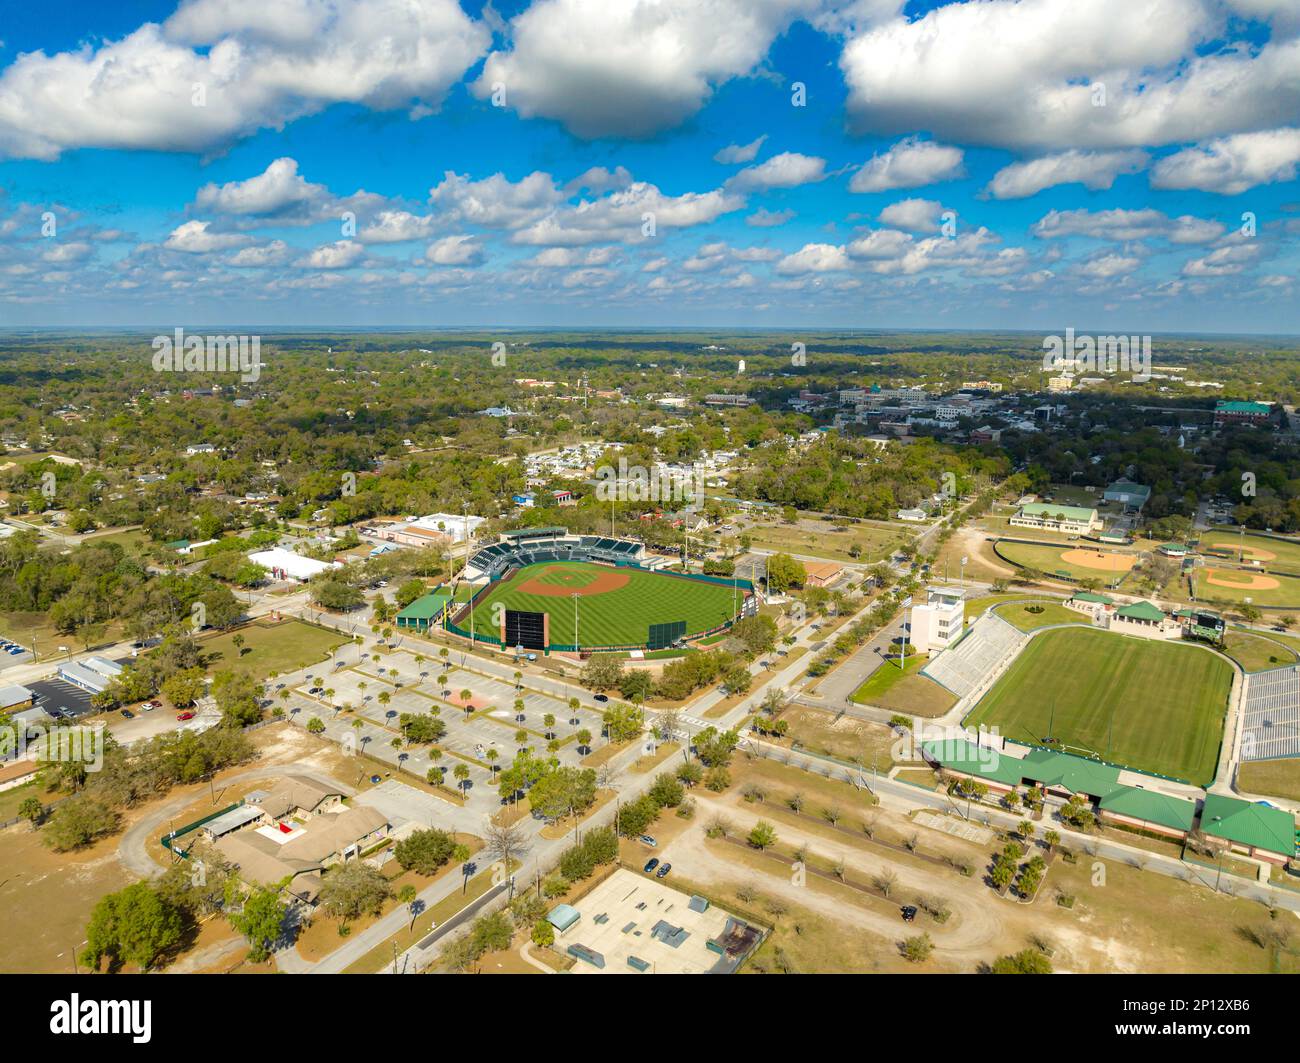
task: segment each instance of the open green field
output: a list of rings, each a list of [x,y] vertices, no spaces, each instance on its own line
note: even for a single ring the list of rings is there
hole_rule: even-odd
[[[1300,757],[1243,762],[1238,769],[1237,786],[1243,793],[1275,797],[1293,801],[1300,801]]]
[[[1049,576],[1062,575],[1078,580],[1096,579],[1106,586],[1114,586],[1126,576],[1132,563],[1136,561],[1136,555],[1084,542],[1053,544],[1000,541],[997,545],[997,552],[1004,559],[1023,568],[1034,568]]]
[[[966,719],[965,726],[996,726],[1002,735],[1014,741],[1039,743],[1050,734],[1068,752],[1094,754],[1106,761],[1203,785],[1213,779],[1233,673],[1230,665],[1211,652],[1196,646],[1135,638],[1087,628],[1053,630],[1034,637],[1002,677]]]
[[[256,622],[200,641],[200,649],[205,665],[212,671],[238,668],[259,679],[323,661],[328,654],[348,641],[345,636],[298,620],[286,620],[277,624]],[[233,639],[242,635],[243,645],[236,648]]]
[[[1240,561],[1243,546],[1245,561],[1260,560],[1264,568],[1271,572],[1284,572],[1300,575],[1300,540],[1281,540],[1265,536],[1248,533],[1244,535],[1237,531],[1215,529],[1202,534],[1200,540],[1201,549],[1216,546],[1230,550],[1232,560]]]
[[[907,657],[904,668],[898,669],[896,661],[887,661],[868,677],[850,698],[855,702],[904,714],[930,718],[942,715],[956,703],[957,699],[952,693],[920,672],[929,659],[925,654]]]
[[[1027,632],[1052,625],[1065,624],[1076,624],[1091,625],[1091,619],[1086,615],[1053,601],[1030,600],[1006,603],[996,607],[994,611],[998,616],[1020,630]]]
[[[749,536],[754,546],[758,548],[831,559],[846,562],[868,563],[883,560],[902,539],[911,537],[911,529],[892,528],[866,524],[838,524],[818,522],[820,526],[812,528],[805,525],[769,524],[757,524],[744,528],[743,533]],[[860,550],[855,559],[848,551],[855,546]],[[832,531],[836,527],[845,527],[845,532]]]
[[[1248,672],[1260,671],[1295,664],[1300,657],[1292,648],[1270,637],[1231,627],[1226,634],[1223,651]]]
[[[688,636],[714,628],[735,616],[744,600],[744,590],[633,568],[616,568],[585,562],[551,562],[523,567],[508,579],[493,586],[475,605],[473,622],[476,633],[500,637],[500,609],[549,613],[549,637],[552,644],[592,647],[643,646],[647,641],[649,624],[685,621]],[[575,639],[575,598],[576,594],[577,634]]]

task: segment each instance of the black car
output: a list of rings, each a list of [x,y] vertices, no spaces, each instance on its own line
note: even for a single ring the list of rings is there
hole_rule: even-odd
[[[592,699],[598,703],[607,703],[609,700],[608,696],[603,694],[595,694]]]
[[[650,858],[644,866],[643,872],[648,873],[652,872],[659,864],[658,858]]]
[[[123,718],[128,719],[133,719],[135,715],[129,710],[125,709],[120,710],[120,714]]]
[[[671,863],[663,863],[658,869],[656,873],[656,877],[662,879],[671,871]]]
[[[904,921],[910,923],[914,921],[918,911],[916,906],[907,905],[901,907],[901,914]]]

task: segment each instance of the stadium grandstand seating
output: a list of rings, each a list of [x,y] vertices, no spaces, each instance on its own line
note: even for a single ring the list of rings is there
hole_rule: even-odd
[[[1300,666],[1290,666],[1248,675],[1242,703],[1245,741],[1242,750],[1242,760],[1260,760],[1300,755]]]
[[[960,697],[976,689],[985,678],[1012,658],[1027,641],[1029,636],[990,612],[978,619],[963,638],[943,651],[921,669],[922,673],[933,679]]]
[[[471,578],[486,576],[495,581],[512,569],[539,563],[562,561],[600,561],[618,564],[639,564],[643,545],[637,542],[595,535],[570,536],[561,529],[538,529],[539,534],[505,533],[512,538],[482,548],[471,557],[469,565]]]

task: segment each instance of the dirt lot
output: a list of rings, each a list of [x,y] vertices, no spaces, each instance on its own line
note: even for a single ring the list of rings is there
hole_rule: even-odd
[[[678,889],[694,884],[775,925],[774,934],[755,959],[771,971],[786,962],[795,971],[969,971],[1041,940],[1052,949],[1055,970],[1082,972],[1292,972],[1300,969],[1300,922],[1290,912],[1277,915],[1292,944],[1280,950],[1255,944],[1254,935],[1272,922],[1264,907],[1113,861],[1098,863],[1082,853],[1074,864],[1056,858],[1033,904],[1000,898],[983,882],[983,870],[997,843],[982,847],[923,826],[896,812],[866,808],[850,787],[821,778],[804,787],[809,815],[797,816],[781,804],[782,789],[765,774],[769,792],[763,802],[745,802],[739,792],[752,775],[747,764],[736,764],[737,784],[721,797],[696,792],[697,812],[689,827],[658,854],[672,861]],[[793,884],[788,850],[806,845],[808,867],[827,862],[843,864],[848,880],[868,884],[887,867],[898,877],[889,900],[810,875],[802,886]],[[705,836],[706,827],[719,816],[728,822],[730,835],[743,837],[760,818],[775,825],[778,856]],[[900,920],[897,907],[919,893],[944,898],[953,915],[942,925],[922,913],[910,928]],[[897,952],[902,938],[925,931],[936,945],[932,959],[918,966],[904,962]],[[819,804],[837,795],[855,829],[839,830],[817,816]],[[915,853],[897,853],[877,843],[910,835],[917,838]],[[976,875],[964,878],[951,863],[978,860]],[[1055,903],[1059,892],[1075,898],[1069,910]],[[860,825],[869,818],[875,837],[867,838]]]

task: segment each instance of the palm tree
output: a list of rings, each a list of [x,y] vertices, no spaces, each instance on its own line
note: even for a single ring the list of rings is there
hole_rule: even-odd
[[[471,701],[473,694],[469,688],[464,688],[460,693],[460,698],[464,704],[463,706],[467,720],[473,711],[473,707]]]
[[[525,745],[528,739],[528,733],[525,729],[520,729],[515,732],[515,740],[517,744],[522,749]]]
[[[523,673],[521,671],[515,670],[513,674],[516,689],[521,689]]]
[[[568,704],[571,714],[570,723],[577,723],[579,718],[577,714],[581,704],[578,698],[575,696],[570,698]]]
[[[493,780],[498,769],[496,762],[499,758],[499,751],[493,748],[486,751],[485,758],[489,763]]]
[[[471,772],[466,764],[457,764],[453,770],[453,774],[458,783],[463,801],[465,797],[465,785]]]
[[[547,738],[553,738],[553,731],[556,721],[554,715],[548,713],[543,717],[543,722]]]
[[[418,893],[414,886],[410,884],[406,884],[398,891],[397,898],[400,903],[406,905],[411,917],[410,923],[408,927],[408,932],[412,929],[418,912],[416,901]]]
[[[463,844],[457,844],[452,852],[452,859],[462,865],[462,877],[463,881],[462,892],[464,893],[467,887],[469,872],[469,861],[471,854],[467,846]]]
[[[589,729],[583,728],[576,733],[576,737],[579,744],[579,749],[590,749],[590,743],[593,736]]]

